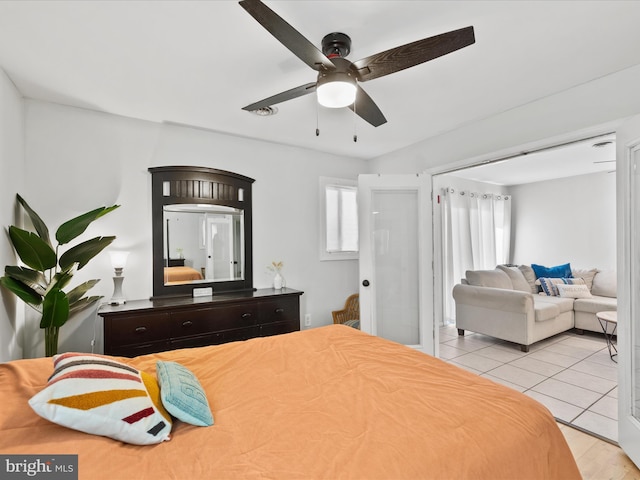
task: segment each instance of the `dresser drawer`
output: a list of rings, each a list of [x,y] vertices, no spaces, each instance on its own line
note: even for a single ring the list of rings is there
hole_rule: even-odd
[[[111,346],[105,345],[104,353],[107,355],[121,356],[126,357],[134,357],[140,355],[144,355],[168,350],[170,347],[169,341],[164,341],[124,346],[115,345]]]
[[[171,313],[170,324],[170,333],[172,338],[197,335],[210,332],[254,326],[258,323],[259,309],[257,304],[250,304],[246,304],[232,305],[224,307],[180,311]]]
[[[296,330],[299,330],[299,303],[298,296],[294,298],[284,298],[264,301],[260,302],[261,316],[260,323],[264,324],[275,323],[282,323],[297,324]]]
[[[153,313],[155,314],[142,315],[120,316],[116,318],[105,319],[105,349],[110,346],[122,346],[140,344],[147,344],[168,339],[169,333],[169,313]]]

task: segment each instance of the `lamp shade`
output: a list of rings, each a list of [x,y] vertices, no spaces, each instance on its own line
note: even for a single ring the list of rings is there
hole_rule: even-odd
[[[109,251],[112,267],[115,269],[120,268],[118,269],[122,269],[126,266],[127,258],[130,252],[126,251]]]
[[[343,72],[329,72],[320,75],[316,89],[318,102],[324,107],[333,108],[340,108],[348,106],[354,103],[356,96],[357,88],[355,79],[347,73]]]

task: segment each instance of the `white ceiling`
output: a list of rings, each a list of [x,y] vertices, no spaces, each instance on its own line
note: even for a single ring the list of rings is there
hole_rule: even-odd
[[[277,116],[259,117],[240,109],[245,105],[277,93],[315,80],[317,74],[279,43],[235,1],[0,1],[0,64],[24,96],[141,119],[190,125],[215,131],[354,157],[369,159],[640,63],[640,1],[265,1],[267,5],[318,46],[323,35],[337,30],[348,34],[353,40],[351,61],[403,44],[471,25],[475,28],[476,44],[427,63],[361,84],[386,115],[389,123],[375,128],[355,117],[348,109],[317,111],[313,94],[280,104]],[[317,114],[321,135],[315,135]],[[359,142],[352,142],[355,129]]]
[[[544,181],[552,179],[603,172],[615,174],[616,164],[616,153],[615,134],[608,134],[536,151],[531,152],[502,160],[490,161],[485,164],[452,172],[448,174],[456,177],[498,185],[510,186]]]

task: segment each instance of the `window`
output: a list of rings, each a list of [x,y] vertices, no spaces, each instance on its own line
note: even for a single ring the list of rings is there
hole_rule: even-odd
[[[320,260],[335,260],[358,259],[358,229],[357,190],[356,181],[352,180],[320,177],[320,220],[321,224],[320,255]]]

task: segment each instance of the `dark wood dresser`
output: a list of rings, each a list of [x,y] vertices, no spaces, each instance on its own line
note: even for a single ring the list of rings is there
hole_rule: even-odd
[[[218,344],[261,336],[268,336],[300,330],[300,297],[303,292],[287,288],[280,290],[269,288],[245,292],[228,292],[206,297],[179,297],[129,301],[122,305],[101,307],[97,313],[104,319],[104,354],[130,357],[161,351]]]

